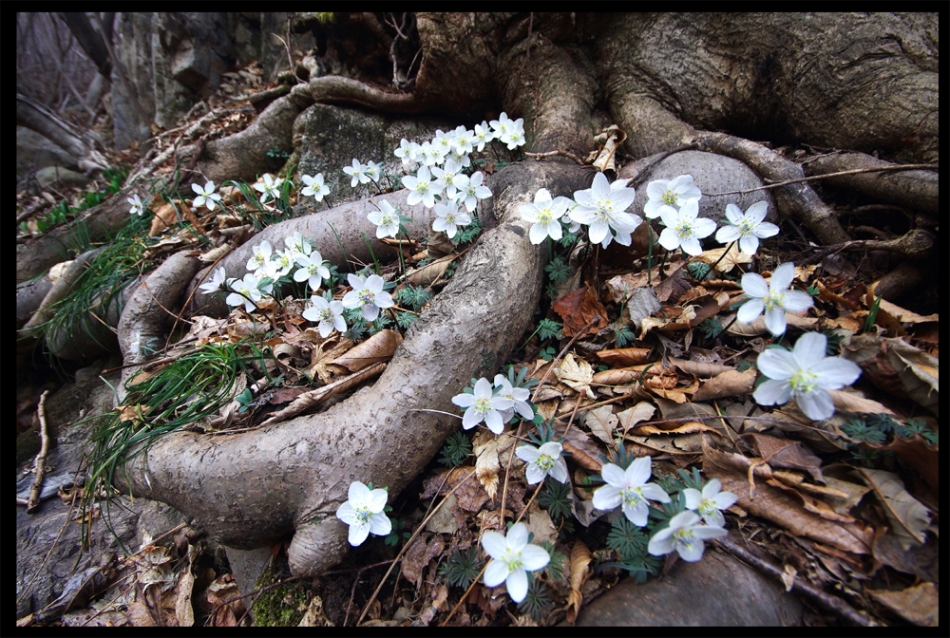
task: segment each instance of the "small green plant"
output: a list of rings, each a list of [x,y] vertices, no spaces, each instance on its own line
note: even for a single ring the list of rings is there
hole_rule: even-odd
[[[473,216],[472,218],[472,222],[466,226],[459,229],[456,235],[455,240],[459,246],[469,243],[475,239],[481,231],[483,227],[479,219]]]
[[[538,357],[542,359],[547,361],[551,361],[557,353],[554,347],[548,346],[541,349],[538,354]]]
[[[536,332],[542,341],[555,338],[561,333],[563,327],[562,324],[553,320],[545,318],[539,322]]]
[[[472,453],[472,446],[470,441],[464,433],[460,431],[450,435],[441,449],[441,455],[439,459],[439,463],[448,467],[458,467],[462,465],[467,457]]]
[[[544,486],[538,496],[538,502],[541,507],[547,510],[552,519],[563,518],[569,518],[572,514],[572,510],[570,496],[571,488],[570,484],[563,484],[558,481],[550,480],[544,482]]]
[[[938,444],[938,432],[928,427],[927,423],[922,419],[911,418],[906,420],[903,425],[898,425],[896,432],[899,437],[905,439],[910,439],[919,434],[928,445],[936,447]]]
[[[401,519],[397,519],[390,517],[392,524],[391,533],[384,538],[384,545],[395,547],[408,541],[412,534],[411,530],[408,527]],[[390,513],[392,508],[388,505],[385,510]],[[372,484],[370,483],[370,489],[372,489]]]
[[[439,574],[445,577],[446,583],[450,586],[467,589],[480,573],[484,562],[480,557],[477,546],[472,546],[465,550],[456,550],[445,563],[441,564],[438,570]]]
[[[279,146],[275,146],[270,149],[266,152],[267,157],[277,160],[285,160],[290,157],[290,153],[283,151]]]
[[[700,332],[708,339],[715,339],[723,332],[724,327],[719,318],[715,316],[711,316],[706,319],[697,326]]]
[[[545,618],[547,614],[552,608],[554,603],[549,594],[547,586],[535,577],[534,573],[528,573],[529,584],[527,593],[523,601],[518,604],[518,610],[523,614],[530,615],[535,621],[539,622]]]
[[[616,551],[620,559],[620,563],[611,563],[604,566],[619,567],[629,572],[632,579],[638,584],[644,584],[649,577],[657,575],[662,562],[660,558],[650,555],[647,550],[650,536],[640,528],[632,523],[625,517],[621,516],[616,518],[607,537],[607,545]]]
[[[632,328],[632,327],[618,320],[611,325],[614,335],[615,345],[619,348],[625,347],[636,339],[636,334]]]
[[[421,310],[423,305],[432,298],[432,293],[421,286],[406,285],[397,292],[396,297],[397,303],[402,306],[408,307],[417,312]]]
[[[548,275],[550,281],[555,284],[567,281],[570,275],[570,268],[561,257],[555,255],[545,267],[545,271]]]
[[[687,264],[687,269],[691,277],[698,282],[702,282],[712,278],[710,265],[699,261],[692,261]]]

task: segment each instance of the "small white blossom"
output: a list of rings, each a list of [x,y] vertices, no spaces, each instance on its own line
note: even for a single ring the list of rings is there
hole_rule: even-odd
[[[370,178],[366,173],[366,166],[360,163],[357,159],[352,159],[352,165],[343,168],[344,173],[351,176],[351,187],[355,187],[359,184],[369,184]]]
[[[736,503],[737,499],[736,495],[730,492],[721,492],[721,483],[718,478],[714,478],[704,485],[702,491],[692,488],[684,489],[684,494],[687,509],[697,511],[707,525],[719,527],[723,527],[726,522],[721,511],[727,509]]]
[[[365,174],[369,179],[378,184],[382,177],[383,166],[381,164],[371,161],[364,165],[364,170]]]
[[[474,144],[476,141],[474,132],[465,128],[465,126],[461,125],[454,130],[453,151],[459,155],[467,155],[473,152],[474,148]]]
[[[390,203],[384,200],[380,202],[380,209],[372,211],[367,215],[368,220],[377,226],[376,234],[377,238],[392,237],[396,237],[399,232],[399,211],[393,208]]]
[[[492,193],[490,189],[482,184],[484,177],[482,172],[478,171],[467,177],[465,185],[461,187],[456,201],[464,205],[468,212],[473,212],[477,205],[477,200],[491,197]]]
[[[680,248],[687,254],[697,256],[703,251],[699,240],[712,234],[716,229],[716,223],[712,220],[706,218],[698,217],[698,200],[692,199],[685,202],[678,211],[673,207],[664,205],[660,207],[660,217],[665,227],[657,240],[663,247],[670,251]]]
[[[483,421],[490,430],[497,435],[502,433],[504,421],[500,412],[514,407],[514,400],[494,395],[491,383],[485,378],[481,378],[475,384],[473,394],[462,393],[453,397],[452,402],[459,407],[466,408],[463,418],[463,429],[469,429]]]
[[[262,292],[260,289],[260,280],[254,273],[248,272],[243,279],[232,279],[228,282],[230,287],[233,291],[226,299],[227,305],[235,307],[244,304],[245,310],[249,313],[256,309],[255,302],[262,298]]]
[[[474,128],[474,134],[476,146],[474,150],[483,151],[486,144],[491,142],[494,138],[494,134],[487,122],[484,121],[480,124],[476,124]]]
[[[370,533],[382,536],[390,534],[392,527],[390,519],[385,515],[384,511],[388,497],[387,491],[383,489],[375,489],[371,490],[363,483],[355,481],[350,484],[348,492],[348,500],[339,507],[336,513],[338,519],[349,525],[348,542],[353,546],[357,546],[363,543]]]
[[[670,180],[654,180],[647,185],[647,192],[648,200],[644,207],[644,214],[649,219],[654,219],[660,216],[660,207],[664,205],[679,208],[687,201],[693,199],[698,201],[701,197],[701,190],[695,186],[691,175],[682,175]]]
[[[220,202],[221,198],[220,194],[215,193],[215,186],[212,181],[208,181],[202,189],[196,184],[192,184],[193,191],[199,195],[192,202],[195,207],[205,206],[210,210],[214,210],[216,204]]]
[[[773,272],[771,282],[767,284],[764,278],[756,273],[744,273],[741,281],[742,289],[750,299],[737,310],[737,319],[740,323],[747,324],[758,318],[764,310],[766,327],[775,337],[784,334],[786,327],[786,311],[799,312],[812,307],[814,302],[810,295],[802,291],[789,289],[794,278],[794,263],[788,262],[777,267]]]
[[[441,193],[442,187],[435,182],[431,181],[431,175],[427,166],[421,166],[417,172],[416,176],[407,176],[402,179],[403,185],[411,191],[407,199],[407,205],[412,206],[421,202],[427,208],[432,208],[435,204],[434,196]]]
[[[309,240],[302,235],[299,231],[295,231],[290,237],[285,237],[284,241],[285,245],[293,258],[303,255],[309,255],[313,249]]]
[[[547,236],[556,241],[562,238],[562,230],[560,221],[572,203],[570,199],[559,196],[553,200],[548,189],[541,188],[536,192],[533,204],[526,204],[519,207],[519,212],[523,218],[533,223],[529,231],[529,238],[532,244],[541,244]]]
[[[143,215],[145,207],[138,194],[134,194],[132,198],[127,198],[127,202],[131,205],[130,214]]]
[[[626,470],[612,463],[603,464],[601,475],[606,484],[594,491],[592,502],[596,509],[609,510],[621,505],[624,514],[630,522],[641,527],[647,524],[649,510],[647,500],[653,500],[665,503],[670,502],[670,497],[658,484],[648,482],[652,473],[652,458],[647,456],[635,459]]]
[[[494,386],[493,393],[496,395],[513,401],[513,407],[501,412],[506,423],[516,411],[522,418],[531,421],[534,417],[534,412],[530,404],[527,400],[530,395],[530,391],[526,388],[514,388],[509,380],[504,375],[496,374],[493,381]]]
[[[601,244],[604,249],[615,239],[622,245],[629,246],[632,241],[631,234],[643,220],[637,215],[624,212],[635,200],[635,189],[626,187],[627,180],[619,180],[613,184],[609,183],[605,175],[599,172],[595,175],[591,189],[574,192],[574,201],[578,204],[567,212],[570,218],[576,222],[589,226],[589,237],[592,244]]]
[[[318,172],[315,176],[303,175],[301,179],[306,186],[301,190],[301,194],[305,196],[312,196],[318,201],[322,201],[324,197],[330,193],[329,188],[324,182],[324,176]]]
[[[682,559],[689,562],[696,562],[702,558],[704,551],[704,540],[726,536],[728,532],[723,528],[698,524],[701,518],[694,512],[687,510],[672,517],[669,522],[669,526],[656,532],[648,543],[648,552],[652,555],[664,555],[676,550]]]
[[[394,154],[401,159],[403,166],[407,167],[417,160],[419,148],[419,144],[407,141],[404,137],[400,142],[400,147],[395,150]]]
[[[495,587],[504,582],[509,595],[514,602],[519,603],[525,598],[528,590],[527,571],[533,572],[547,567],[551,556],[542,547],[528,543],[529,536],[527,527],[523,522],[512,525],[506,536],[497,532],[489,531],[482,536],[481,543],[486,552],[492,559],[485,569],[484,584],[489,587]]]
[[[759,246],[759,239],[771,237],[779,233],[779,227],[769,222],[764,221],[767,213],[768,203],[764,200],[751,205],[744,214],[734,203],[727,204],[726,215],[730,223],[719,229],[716,234],[716,240],[724,244],[738,240],[740,251],[747,254],[755,254]]]
[[[449,202],[445,204],[437,203],[434,208],[437,216],[433,223],[433,230],[439,232],[444,232],[450,239],[455,236],[459,227],[465,226],[471,223],[471,218],[466,212],[458,211],[458,205],[454,202]]]
[[[253,248],[253,253],[246,265],[246,270],[254,272],[262,272],[269,263],[273,254],[273,248],[269,241],[265,240]]]
[[[222,286],[226,281],[226,276],[224,267],[219,267],[215,272],[211,280],[199,286],[200,289],[206,294],[212,293],[217,291],[222,290]]]
[[[454,132],[447,133],[439,129],[437,129],[435,138],[431,141],[433,149],[435,149],[438,159],[436,163],[442,163],[448,154],[452,152],[454,145]]]
[[[311,302],[312,306],[303,311],[302,316],[312,322],[319,322],[318,327],[318,331],[321,337],[325,338],[335,329],[341,334],[345,332],[347,328],[345,321],[342,315],[344,308],[341,302],[336,300],[328,301],[322,297],[317,295],[311,295]]]
[[[347,275],[349,284],[353,289],[342,298],[342,305],[347,309],[360,308],[366,321],[375,321],[379,315],[381,309],[388,308],[394,305],[391,295],[383,290],[385,281],[380,276],[373,274],[368,276],[365,281],[360,277],[352,273]]]
[[[327,266],[328,262],[323,259],[319,251],[313,249],[308,255],[297,255],[296,260],[298,267],[293,276],[294,280],[299,282],[306,281],[311,290],[315,291],[319,289],[323,279],[329,280],[330,276],[330,272]]]
[[[768,348],[758,356],[757,368],[769,379],[759,385],[752,397],[761,405],[781,405],[794,398],[798,406],[807,417],[816,421],[830,418],[835,410],[832,398],[827,390],[837,390],[855,382],[861,373],[861,368],[852,361],[839,357],[826,357],[827,337],[819,332],[807,332],[800,337],[791,352],[780,347]]]
[[[261,175],[261,181],[255,183],[251,186],[262,194],[261,200],[262,204],[270,199],[278,200],[280,197],[280,187],[284,180],[281,178],[275,178],[268,173]]]
[[[276,280],[288,274],[296,262],[296,259],[292,251],[278,251],[276,254],[272,255],[271,260],[264,266],[263,271],[264,276],[269,277]]]
[[[432,173],[436,177],[435,184],[437,184],[449,199],[454,199],[455,195],[459,188],[464,187],[466,183],[465,176],[461,174],[462,167],[460,163],[453,159],[447,158],[442,168],[433,166]]]
[[[539,448],[525,443],[514,450],[517,457],[527,462],[526,477],[529,484],[539,483],[549,475],[556,480],[562,483],[568,483],[569,476],[565,460],[562,455],[563,447],[561,443],[552,441],[542,444]]]

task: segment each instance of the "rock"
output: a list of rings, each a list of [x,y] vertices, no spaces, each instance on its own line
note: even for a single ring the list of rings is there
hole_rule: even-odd
[[[684,174],[692,175],[696,186],[704,193],[699,203],[699,215],[712,219],[721,226],[728,203],[736,204],[743,212],[754,203],[763,200],[769,203],[767,220],[774,223],[778,222],[778,211],[770,191],[766,190],[743,194],[715,195],[719,193],[728,193],[764,186],[761,178],[745,164],[735,159],[712,153],[697,151],[685,151],[671,155],[658,164],[637,189],[636,199],[630,211],[643,217],[643,210],[647,200],[647,186],[652,180],[663,179],[668,180]],[[617,177],[629,179],[638,175],[648,164],[660,156],[655,155],[640,159],[623,167]],[[710,237],[707,241],[707,248],[719,245]]]
[[[37,132],[22,126],[17,126],[17,150],[16,154],[17,162],[16,170],[18,184],[27,177],[30,172],[51,166],[60,166],[72,169],[78,168],[77,159],[64,149]]]
[[[405,172],[401,160],[393,154],[403,138],[420,143],[432,139],[438,129],[448,132],[457,126],[449,122],[433,119],[393,119],[359,110],[321,104],[316,104],[306,109],[294,122],[294,151],[299,153],[298,175],[322,173],[330,190],[329,199],[335,204],[359,199],[378,193],[373,183],[351,187],[351,178],[341,170],[351,165],[354,158],[365,164],[370,161],[384,164],[384,174],[396,174],[403,176]]]
[[[741,562],[730,554],[708,547],[704,556],[698,563],[676,562],[669,574],[640,585],[628,578],[580,611],[576,624],[583,626],[803,626],[803,607],[796,597],[786,592],[780,584]]]
[[[66,188],[77,187],[82,188],[89,184],[92,180],[77,172],[58,166],[50,166],[36,171],[36,179],[41,189],[57,188],[68,187]]]

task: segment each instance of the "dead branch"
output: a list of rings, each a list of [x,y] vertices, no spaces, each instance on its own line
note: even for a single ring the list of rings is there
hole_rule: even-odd
[[[35,461],[35,474],[27,504],[27,512],[29,513],[36,508],[40,501],[40,497],[45,471],[46,458],[49,450],[49,440],[47,424],[45,413],[45,400],[49,390],[44,390],[39,399],[37,410],[37,415],[39,422],[39,432],[41,440],[41,446]]]

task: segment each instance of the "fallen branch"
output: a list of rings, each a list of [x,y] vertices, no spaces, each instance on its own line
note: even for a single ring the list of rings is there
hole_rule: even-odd
[[[41,446],[35,461],[35,474],[29,497],[27,503],[27,512],[29,513],[36,508],[40,501],[40,497],[45,471],[45,463],[49,448],[49,440],[47,424],[45,416],[45,400],[49,390],[45,390],[41,395],[38,403],[37,412],[39,423],[39,432],[41,440]]]

